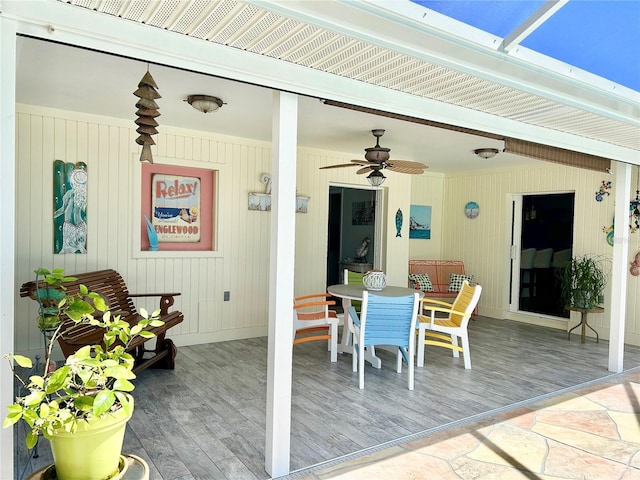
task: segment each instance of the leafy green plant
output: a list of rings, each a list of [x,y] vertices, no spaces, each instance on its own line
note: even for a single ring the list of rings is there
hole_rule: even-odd
[[[588,309],[594,308],[602,302],[604,288],[607,282],[607,276],[602,266],[602,262],[599,258],[588,255],[572,258],[562,269],[560,275],[562,298],[565,303],[574,307]]]
[[[24,381],[17,372],[16,365],[32,371],[33,365],[30,358],[19,355],[3,355],[8,361],[14,375],[27,394],[16,398],[16,402],[8,406],[8,413],[3,423],[4,429],[23,419],[30,427],[25,440],[28,448],[34,448],[40,432],[48,439],[56,431],[75,432],[79,422],[102,416],[122,408],[130,414],[133,408],[133,399],[130,393],[135,388],[131,381],[134,377],[134,357],[125,350],[137,336],[152,338],[154,334],[144,330],[147,326],[155,327],[165,323],[158,320],[159,309],[150,315],[145,309],[140,310],[141,320],[133,327],[118,315],[112,316],[104,300],[99,294],[90,292],[81,284],[77,295],[65,294],[56,306],[60,318],[70,318],[75,325],[86,324],[104,328],[103,344],[84,346],[67,358],[63,366],[49,369],[54,344],[63,331],[66,322],[61,322],[54,332],[46,353],[44,373],[37,372]],[[58,288],[72,277],[64,277],[62,270],[55,270],[44,277],[51,279],[50,284]],[[44,269],[38,269],[44,274]]]

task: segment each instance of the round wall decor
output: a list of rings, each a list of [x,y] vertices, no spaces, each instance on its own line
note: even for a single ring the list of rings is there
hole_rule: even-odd
[[[464,208],[464,212],[466,217],[471,219],[476,218],[479,214],[479,204],[473,201],[471,201],[466,204]]]

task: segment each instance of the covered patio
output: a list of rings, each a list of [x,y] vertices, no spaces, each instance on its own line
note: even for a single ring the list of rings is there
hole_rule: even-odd
[[[158,473],[172,479],[187,471],[222,472],[280,476],[289,472],[289,430],[291,426],[291,470],[380,443],[388,430],[395,438],[420,431],[566,385],[580,375],[600,375],[638,364],[634,346],[623,353],[624,337],[639,345],[637,282],[627,282],[628,256],[640,243],[618,227],[612,251],[601,233],[614,214],[625,225],[632,188],[632,165],[638,165],[638,91],[558,69],[555,62],[539,66],[500,48],[500,41],[480,33],[480,44],[443,24],[403,19],[374,2],[296,2],[219,0],[212,2],[47,1],[38,2],[4,1],[0,19],[2,71],[0,99],[1,203],[10,216],[0,234],[0,315],[3,321],[0,351],[40,352],[41,335],[33,321],[35,308],[23,308],[16,291],[38,266],[63,267],[70,273],[117,267],[136,291],[183,291],[178,305],[187,320],[174,334],[181,351],[176,372],[145,372],[139,383],[140,407],[130,427],[127,448],[149,459]],[[287,402],[272,401],[289,392],[290,307],[294,289],[302,294],[325,289],[327,191],[331,185],[369,185],[351,171],[320,173],[320,167],[348,162],[370,142],[370,129],[389,126],[399,134],[391,143],[396,157],[428,162],[432,170],[413,179],[390,175],[384,186],[386,236],[393,227],[395,211],[414,204],[431,205],[439,231],[428,245],[397,237],[385,242],[380,264],[394,284],[405,285],[408,258],[459,258],[486,284],[479,312],[499,320],[478,321],[492,337],[508,326],[502,338],[472,339],[474,370],[451,373],[432,369],[439,357],[449,368],[451,360],[440,351],[416,379],[416,392],[409,396],[392,369],[369,373],[365,393],[354,390],[349,360],[318,370],[325,362],[323,349],[294,353],[292,423]],[[605,313],[593,321],[612,343],[578,345],[565,339],[566,321],[520,315],[509,308],[508,197],[516,192],[576,191],[576,253],[605,253],[615,261]],[[144,252],[140,246],[140,177],[131,91],[148,65],[163,82],[162,129],[153,153],[158,163],[215,170],[221,181],[216,196],[217,247],[201,255]],[[90,173],[87,254],[58,256],[49,249],[51,164],[56,157],[68,162],[87,162]],[[612,159],[614,177],[605,172],[547,163],[501,150],[494,163],[478,166],[475,148],[503,149],[505,136],[559,150]],[[225,107],[228,117],[197,117],[182,97],[224,87],[225,82],[240,84],[232,90],[238,101]],[[247,212],[246,195],[257,190],[264,172],[274,175],[273,212]],[[8,477],[17,440],[7,430],[0,435],[1,473]],[[462,387],[464,407],[426,416],[422,405],[436,405]],[[77,74],[57,82],[69,70],[46,52],[53,47],[72,49]],[[603,178],[615,178],[615,199],[596,204],[592,192]],[[297,189],[311,198],[309,213],[295,217],[291,205]],[[473,223],[463,216],[462,206],[472,200],[483,206],[482,215]],[[10,374],[1,370],[1,405],[11,404]],[[304,115],[308,105],[327,111],[331,102],[344,107],[325,115]],[[519,330],[528,331],[529,348],[519,346]],[[547,333],[563,341],[551,349],[543,339]],[[375,420],[381,403],[380,425],[357,423],[357,419]],[[517,345],[512,364],[500,355]],[[376,386],[381,386],[377,403],[366,404]],[[248,90],[261,91],[260,102],[250,102]],[[316,398],[332,405],[326,415]],[[349,414],[361,399],[366,409]],[[514,364],[530,354],[535,363]],[[486,362],[477,349],[487,343]],[[449,145],[441,150],[432,135]],[[242,129],[230,130],[231,117]]]

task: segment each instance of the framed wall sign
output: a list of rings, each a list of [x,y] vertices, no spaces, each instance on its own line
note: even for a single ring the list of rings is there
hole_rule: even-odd
[[[214,178],[215,170],[169,165],[143,163],[141,175],[141,221],[144,222],[144,216],[150,219],[151,227],[155,232],[159,251],[213,251]],[[141,231],[140,244],[142,250],[150,250],[149,234],[145,227]]]

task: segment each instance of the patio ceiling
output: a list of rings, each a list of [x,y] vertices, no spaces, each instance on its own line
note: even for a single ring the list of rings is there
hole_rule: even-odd
[[[168,40],[179,41],[173,33],[203,44],[203,49],[212,44],[264,58],[282,65],[291,65],[345,79],[378,88],[381,97],[403,95],[407,103],[428,101],[460,107],[490,115],[497,120],[485,122],[487,133],[504,135],[501,119],[606,143],[597,154],[607,157],[610,149],[622,152],[618,157],[640,165],[640,94],[634,89],[592,74],[523,47],[541,28],[501,50],[502,38],[493,33],[514,32],[512,25],[500,21],[501,29],[487,32],[409,1],[374,0],[338,2],[334,1],[220,0],[194,0],[187,2],[164,0],[59,0],[53,3],[94,15],[98,23],[106,14],[124,26],[135,22],[149,28],[166,31]],[[369,128],[387,127],[389,134],[400,131],[396,124],[350,121],[362,135],[356,136],[353,129],[340,124],[340,130],[332,129],[333,122],[313,112],[317,123],[307,128],[301,124],[299,141],[306,146],[358,153],[371,142]],[[407,123],[405,136],[388,137],[387,141],[398,157],[433,163],[428,159],[416,158],[416,153],[425,152],[425,146],[415,144],[421,136]],[[498,4],[516,4],[522,6],[514,24],[525,21],[542,1],[530,2],[492,2]],[[431,8],[463,4],[469,2],[428,2]],[[435,114],[424,119],[453,124],[455,119],[444,121]],[[496,140],[488,139],[487,143],[476,147],[493,147]],[[180,89],[164,83],[163,92]],[[163,120],[168,121],[169,108],[163,106]],[[94,69],[84,66],[83,76],[89,76]],[[188,121],[170,124],[191,128]],[[27,92],[26,98],[36,98],[37,92]],[[228,121],[226,134],[234,134]],[[588,42],[580,47],[583,51],[592,46]],[[332,117],[352,115],[339,112]],[[22,86],[27,82],[19,82],[18,97]],[[553,16],[571,5],[572,0]],[[361,100],[359,106],[369,106]],[[431,151],[440,152],[436,145]]]
[[[598,21],[626,17],[625,27],[637,17],[637,2],[584,2],[570,1],[527,37],[511,37],[515,25],[527,22],[543,2],[420,2],[426,5],[496,33],[486,33],[473,26],[466,31],[462,22],[445,17],[409,1],[277,1],[195,0],[188,2],[138,0],[59,0],[65,3],[196,38],[390,89],[457,105],[530,124],[599,140],[640,151],[640,106],[637,82],[620,79],[630,87],[612,82],[602,83],[596,75],[559,74],[553,62],[534,62],[524,45],[542,49],[546,39],[566,52],[582,53],[585,59],[598,49],[605,49],[611,57],[621,56],[614,65],[628,63],[632,80],[637,77],[638,54],[633,51],[637,43],[622,44],[613,34],[619,26],[604,23],[600,29],[609,35],[608,47],[603,47],[594,36],[597,32],[584,23],[587,39],[577,46],[557,37],[565,29],[555,24],[566,16],[575,22],[586,22],[583,3],[612,12],[617,15],[600,15]],[[500,33],[513,41],[501,49]],[[558,60],[579,62],[575,56]],[[548,31],[561,30],[552,38]],[[630,28],[628,34],[639,35]]]

